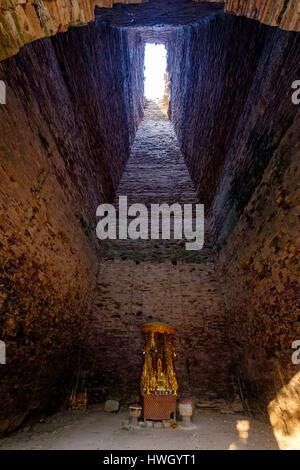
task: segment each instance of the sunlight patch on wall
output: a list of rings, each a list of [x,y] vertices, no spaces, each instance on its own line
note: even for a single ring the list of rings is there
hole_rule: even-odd
[[[298,372],[290,381],[289,383],[283,386],[276,396],[270,403],[268,409],[271,424],[273,428],[274,435],[281,450],[300,450],[300,372]]]

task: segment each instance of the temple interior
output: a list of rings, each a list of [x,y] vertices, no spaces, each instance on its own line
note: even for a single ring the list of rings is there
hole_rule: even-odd
[[[43,420],[57,419],[72,390],[85,391],[90,409],[114,399],[125,409],[131,402],[139,402],[144,342],[141,326],[158,321],[174,327],[175,368],[179,399],[192,399],[199,417],[212,413],[208,431],[212,443],[215,427],[223,433],[223,418],[236,427],[235,413],[243,416],[242,423],[252,419],[262,435],[255,444],[279,448],[300,448],[300,371],[293,358],[293,343],[300,339],[300,186],[300,106],[292,103],[293,83],[300,78],[300,14],[298,1],[234,1],[150,0],[146,2],[101,0],[27,0],[0,2],[0,80],[5,83],[6,101],[0,107],[0,340],[5,344],[6,362],[0,365],[0,448],[7,440],[13,448],[15,436]],[[203,249],[189,252],[179,240],[99,240],[96,235],[96,208],[103,203],[117,204],[120,196],[128,196],[128,203],[205,204],[205,239]],[[145,52],[150,44],[165,52],[166,66],[160,100],[145,94]],[[176,448],[184,448],[175,430],[154,429],[150,432],[169,432]],[[106,433],[121,426],[115,413]],[[194,436],[193,447],[201,448],[201,435]],[[71,418],[63,411],[65,428]],[[97,419],[82,412],[81,419]],[[122,430],[118,434],[122,448]]]

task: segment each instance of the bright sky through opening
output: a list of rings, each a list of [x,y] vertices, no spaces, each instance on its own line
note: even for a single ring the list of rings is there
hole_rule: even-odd
[[[164,76],[166,72],[167,64],[167,52],[165,46],[162,44],[156,44],[146,43],[145,48],[145,68],[144,75],[145,79],[144,86],[144,94],[147,99],[151,100],[162,99],[164,95],[165,89],[165,83]]]

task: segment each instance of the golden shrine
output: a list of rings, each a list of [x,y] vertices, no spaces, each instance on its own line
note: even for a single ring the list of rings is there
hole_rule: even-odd
[[[176,403],[178,386],[174,369],[173,362],[176,356],[172,343],[172,335],[176,332],[172,326],[158,322],[145,324],[141,326],[141,330],[146,334],[146,345],[144,353],[144,364],[141,379],[141,391],[143,398],[144,419],[161,420],[169,419],[172,415],[176,420]]]

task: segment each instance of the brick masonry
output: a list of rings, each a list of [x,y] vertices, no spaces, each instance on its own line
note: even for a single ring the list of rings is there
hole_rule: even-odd
[[[129,149],[140,115],[138,82],[132,77],[127,34],[123,31],[112,31],[107,27],[93,24],[85,29],[79,29],[50,40],[46,39],[29,45],[16,56],[0,63],[0,78],[7,83],[7,105],[0,107],[1,160],[0,173],[0,337],[7,344],[7,364],[1,367],[0,393],[1,397],[0,432],[16,429],[30,413],[57,407],[69,392],[78,369],[78,356],[95,283],[98,261],[95,232],[95,212],[99,202],[111,199],[129,154]],[[142,77],[140,70],[135,76]]]
[[[169,48],[169,65],[171,96],[171,115],[182,152],[200,200],[206,206],[206,222],[217,244],[220,248],[238,220],[270,161],[292,123],[298,108],[291,103],[291,85],[300,73],[300,35],[265,26],[250,20],[222,14],[217,14],[192,25],[175,29]]]
[[[79,366],[79,351],[82,351],[82,378],[94,400],[114,395],[128,400],[137,395],[142,363],[143,339],[137,326],[145,321],[158,320],[170,322],[178,329],[175,342],[178,354],[176,367],[182,396],[231,398],[231,373],[239,376],[251,409],[265,412],[268,405],[296,375],[290,360],[292,340],[297,339],[299,326],[299,147],[299,110],[291,105],[290,85],[299,72],[299,35],[275,30],[244,19],[218,14],[198,25],[182,28],[171,40],[169,67],[173,97],[171,112],[182,149],[201,202],[206,202],[212,213],[214,234],[222,232],[221,247],[232,232],[217,262],[218,277],[210,260],[196,264],[172,263],[167,255],[165,262],[106,259],[100,263],[91,317],[90,308],[98,265],[94,241],[95,209],[100,202],[112,200],[121,177],[141,114],[142,71],[141,35],[109,27],[98,20],[93,25],[32,44],[15,57],[0,63],[0,78],[8,82],[8,105],[1,108],[1,298],[1,336],[8,344],[8,367],[1,370],[1,431],[13,430],[31,413],[55,407],[65,399]],[[175,172],[184,167],[177,143],[173,148],[179,160],[172,168]],[[299,412],[298,405],[278,418],[281,423]],[[166,184],[168,199],[179,180]],[[141,172],[135,188],[142,188],[146,173]],[[143,157],[151,171],[150,151]],[[185,168],[185,182],[190,181]],[[294,397],[300,396],[295,387]],[[282,401],[276,404],[282,410]]]
[[[212,263],[202,264],[179,264],[175,266],[168,262],[163,263],[123,261],[102,261],[98,274],[95,300],[90,331],[87,341],[85,381],[90,387],[93,399],[97,400],[108,397],[114,397],[125,401],[136,398],[139,394],[139,380],[142,371],[144,339],[138,327],[145,322],[160,321],[172,324],[177,330],[175,342],[177,358],[175,366],[180,388],[180,396],[196,396],[200,399],[229,398],[233,395],[230,373],[230,352],[227,339],[223,300],[220,291],[218,280]]]
[[[144,204],[148,211],[148,231],[150,235],[151,222],[150,218],[151,204],[179,204],[183,214],[184,204],[191,204],[195,216],[195,206],[198,202],[197,195],[179,147],[176,135],[172,124],[166,115],[161,109],[158,103],[149,101],[146,105],[143,119],[137,131],[131,152],[117,190],[115,200],[116,213],[118,214],[119,196],[127,196],[128,206],[134,203]],[[211,261],[213,257],[206,232],[204,238],[205,243],[203,250],[185,250],[186,238],[174,239],[173,222],[174,218],[171,214],[171,239],[163,240],[160,227],[160,240],[106,240],[101,243],[103,259],[130,259],[143,261],[148,260],[155,260],[159,262],[166,260],[184,260],[190,262],[204,262]],[[195,228],[195,220],[193,222]]]
[[[216,264],[216,270],[220,273],[226,307],[226,315],[234,369],[240,377],[250,408],[255,412],[270,415],[274,427],[278,429],[282,435],[293,435],[297,427],[299,440],[300,404],[299,366],[292,363],[292,342],[300,338],[300,268],[299,264],[300,242],[299,234],[300,200],[299,132],[300,126],[300,112],[298,108],[296,117],[265,173],[262,181],[255,191],[240,220],[220,254]]]
[[[222,11],[224,7],[224,0],[168,0],[167,2],[159,0],[149,0],[145,3],[141,0],[88,0],[79,0],[67,1],[63,3],[56,0],[48,1],[41,0],[37,5],[31,0],[25,0],[21,3],[17,0],[11,0],[7,2],[1,2],[0,6],[1,20],[0,43],[0,60],[4,59],[17,53],[22,46],[35,40],[50,36],[62,31],[66,31],[69,27],[85,25],[95,19],[94,11],[96,5],[101,8],[95,9],[98,15],[113,7],[105,16],[114,18],[120,15],[124,23],[131,26],[131,20],[156,24],[159,17],[160,24],[172,22],[176,24],[186,21],[191,21],[197,17],[217,11]],[[273,26],[279,26],[284,29],[299,31],[300,25],[298,5],[296,0],[268,0],[264,2],[254,3],[247,0],[226,0],[225,5],[225,11],[252,18]],[[142,5],[127,5],[132,3],[142,3]],[[126,3],[125,9],[121,7],[121,3]]]

